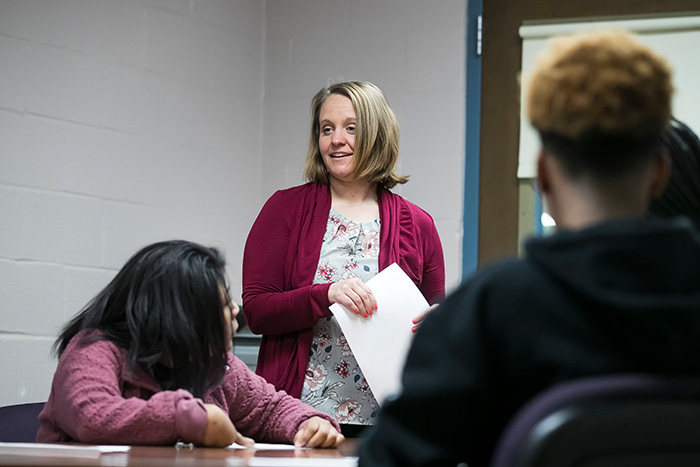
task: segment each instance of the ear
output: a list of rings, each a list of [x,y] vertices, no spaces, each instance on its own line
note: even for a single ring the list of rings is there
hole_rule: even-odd
[[[537,159],[536,165],[537,177],[537,182],[539,190],[541,194],[548,194],[551,190],[551,174],[547,163],[545,159],[546,157],[545,149],[541,149],[538,154]]]
[[[650,184],[650,193],[653,198],[659,198],[665,190],[671,174],[672,167],[672,163],[670,158],[666,152],[662,151],[657,156],[652,169]]]

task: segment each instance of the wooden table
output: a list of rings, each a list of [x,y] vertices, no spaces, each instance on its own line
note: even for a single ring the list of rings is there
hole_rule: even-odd
[[[103,454],[98,458],[90,459],[78,457],[53,457],[38,454],[29,448],[27,454],[4,454],[0,448],[0,466],[114,466],[156,467],[165,466],[180,466],[205,467],[236,466],[247,467],[282,466],[343,467],[355,465],[355,459],[358,439],[349,439],[337,449],[290,449],[286,450],[199,448],[192,449],[186,448],[177,449],[173,447],[132,446],[128,453],[117,453]]]

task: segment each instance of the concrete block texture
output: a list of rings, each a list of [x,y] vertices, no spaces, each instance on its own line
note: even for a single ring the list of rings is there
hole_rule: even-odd
[[[0,133],[0,327],[0,347],[13,355],[3,362],[0,404],[47,399],[55,362],[47,352],[62,325],[107,284],[129,256],[148,243],[182,237],[221,248],[228,255],[232,293],[240,298],[240,263],[246,234],[260,207],[262,167],[261,140],[264,58],[264,2],[257,0],[0,0]]]
[[[65,302],[65,279],[64,268],[59,265],[24,261],[0,260],[0,299],[2,318],[0,329],[3,333],[15,333],[34,336],[55,336],[63,323]]]
[[[90,268],[66,267],[64,275],[65,279],[65,308],[62,320],[65,323],[81,311],[93,297],[97,295],[116,275],[117,270]]]
[[[22,403],[43,402],[47,400],[52,379],[58,361],[51,355],[52,338],[40,338],[28,336],[8,336],[2,335],[0,339],[0,353],[4,356],[0,362],[0,372],[3,376],[2,384],[0,384],[0,406]]]
[[[176,13],[153,9],[149,9],[147,13],[147,23],[145,63],[147,68],[182,80],[205,85],[211,85],[213,66],[213,46],[215,37],[214,30],[210,25]]]
[[[54,340],[53,338],[27,338],[20,341],[18,345],[17,398],[19,403],[46,401],[57,364],[57,360],[52,355],[51,350]]]
[[[22,220],[23,194],[22,190],[14,187],[5,187],[0,184],[0,258],[19,258],[22,254]]]
[[[310,134],[310,109],[309,102],[311,98],[305,99],[298,99],[280,98],[267,100],[264,104],[264,129],[262,133],[263,161],[263,190],[266,198],[277,190],[289,187],[303,182],[303,172]],[[319,85],[317,91],[323,86]]]
[[[465,56],[465,34],[463,28],[455,27],[447,28],[443,27],[431,29],[417,29],[406,32],[406,87],[409,92],[424,91],[452,91],[460,98],[463,94],[463,77],[464,61],[459,59]]]
[[[446,282],[445,286],[447,294],[456,289],[461,282],[460,274],[461,270],[462,246],[463,231],[461,219],[455,220],[443,220],[437,219],[435,223],[441,239],[445,260]]]
[[[463,208],[463,170],[462,159],[456,153],[448,154],[433,152],[428,152],[421,154],[403,157],[401,174],[410,174],[409,182],[401,187],[402,191],[401,195],[410,200],[420,200],[420,206],[431,214],[434,219],[442,221],[447,220],[456,221]],[[431,189],[431,193],[426,193],[426,189]]]
[[[27,49],[27,42],[7,37],[0,36],[0,61],[3,65],[0,69],[0,108],[7,109],[20,112],[24,110],[24,81],[26,73]]]
[[[8,405],[18,403],[17,390],[18,354],[18,348],[15,337],[4,335],[0,337],[0,353],[4,356],[0,361],[0,374],[4,375],[0,385],[0,406]]]
[[[62,264],[100,266],[102,261],[103,203],[97,199],[81,196],[26,190],[24,196],[23,257],[39,261],[47,261]]]
[[[364,31],[373,31],[384,30],[396,33],[400,33],[417,28],[438,28],[463,27],[466,22],[466,2],[462,0],[441,0],[427,2],[423,0],[353,0],[348,2],[350,6],[350,27],[354,29],[360,29]]]
[[[290,38],[294,39],[312,36],[317,38],[317,42],[324,42],[337,43],[336,37],[345,35],[350,29],[350,6],[352,2],[347,0],[267,0],[265,17],[266,23],[266,40],[274,40]],[[325,57],[322,61],[319,56],[318,64],[332,57]],[[352,48],[352,44],[347,44],[347,48]]]
[[[26,86],[26,109],[30,113],[92,126],[103,127],[121,130],[130,130],[128,125],[129,111],[137,110],[133,107],[140,88],[138,80],[145,72],[136,70],[128,66],[106,60],[101,57],[88,56],[68,49],[63,49],[31,42],[28,47]]]

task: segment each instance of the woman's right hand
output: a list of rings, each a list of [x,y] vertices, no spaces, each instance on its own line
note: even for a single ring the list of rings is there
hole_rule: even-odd
[[[331,285],[328,292],[328,297],[331,303],[338,303],[342,305],[350,311],[365,318],[373,314],[377,309],[376,299],[368,286],[359,279],[355,278],[347,279],[336,282]]]
[[[203,404],[207,412],[208,421],[203,442],[203,446],[224,447],[228,446],[234,442],[247,447],[252,447],[254,444],[254,440],[242,435],[238,432],[227,414],[220,408],[213,404]]]

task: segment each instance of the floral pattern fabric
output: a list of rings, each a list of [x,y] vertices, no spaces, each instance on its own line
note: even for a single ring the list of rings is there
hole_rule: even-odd
[[[319,320],[314,329],[309,361],[300,400],[332,416],[340,423],[369,425],[374,423],[379,407],[336,319],[333,317]],[[314,283],[328,283],[356,277],[365,282],[378,273],[380,220],[362,223],[356,222],[331,209],[324,238]]]

